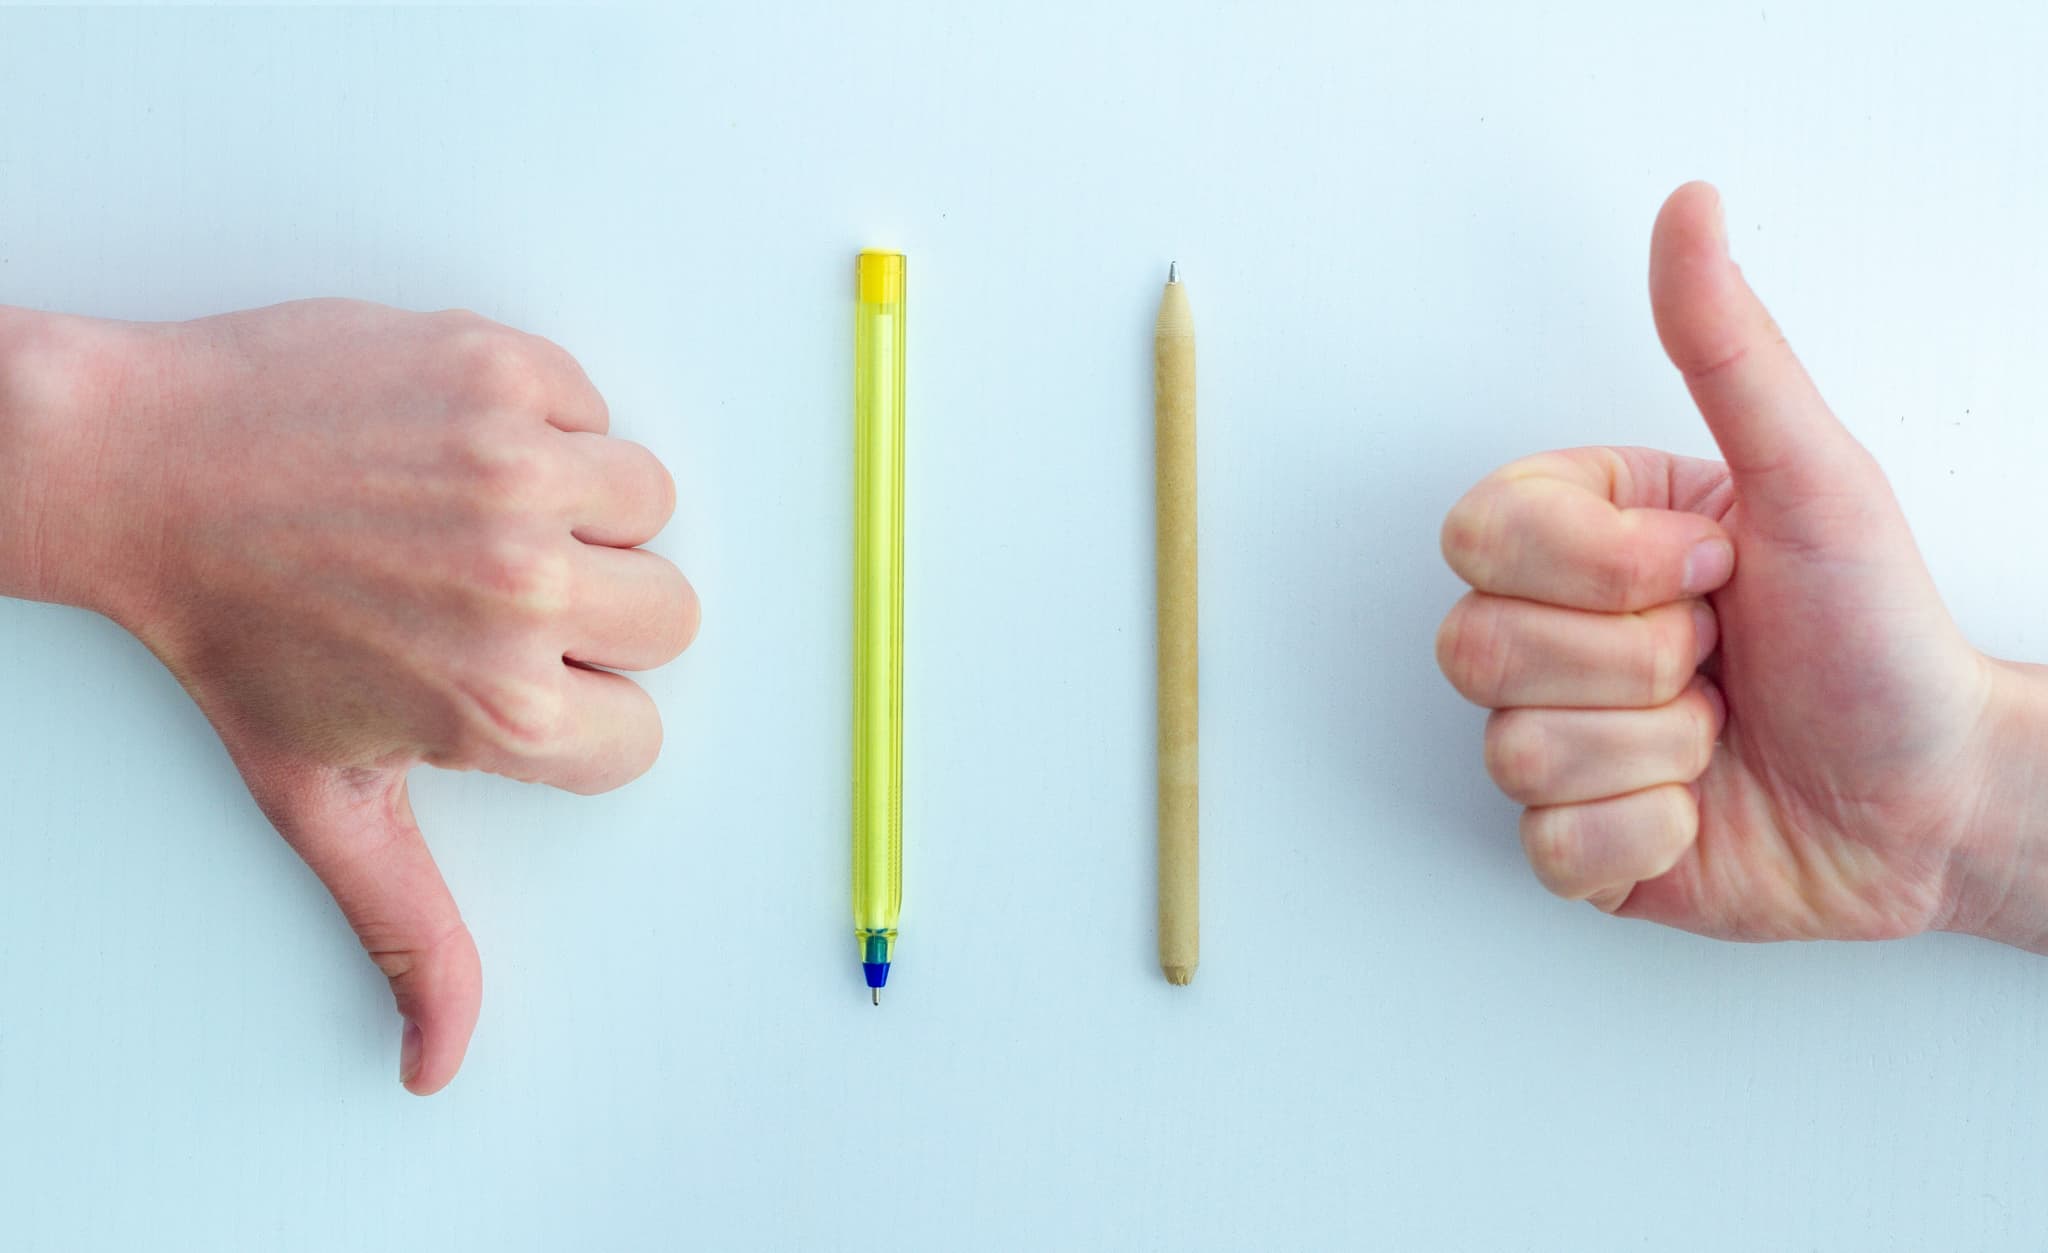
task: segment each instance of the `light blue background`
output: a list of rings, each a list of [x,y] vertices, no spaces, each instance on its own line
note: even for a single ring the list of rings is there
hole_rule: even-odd
[[[1879,946],[1731,947],[1608,919],[1540,891],[1478,761],[1480,719],[1435,676],[1429,638],[1456,590],[1434,551],[1441,512],[1489,466],[1547,445],[1612,441],[1711,449],[1653,341],[1642,288],[1647,227],[1663,193],[1690,176],[1721,182],[1739,255],[1838,406],[1891,471],[1941,586],[1974,639],[2000,653],[2047,657],[2038,482],[2047,461],[2044,28],[2036,6],[1781,5],[826,6],[690,12],[0,12],[0,301],[140,319],[183,317],[317,293],[476,309],[564,342],[679,481],[681,508],[658,547],[693,575],[707,608],[700,643],[648,683],[664,707],[669,746],[645,780],[599,800],[422,770],[416,808],[485,954],[486,1007],[466,1069],[445,1095],[421,1102],[394,1082],[399,1025],[380,980],[311,876],[267,829],[201,718],[151,657],[108,623],[56,607],[0,604],[0,1248],[73,1249],[2034,1249],[2048,1213],[2048,962],[1954,936]],[[906,916],[900,963],[881,1012],[861,991],[847,919],[850,254],[864,244],[908,251],[912,299]],[[1205,949],[1196,985],[1170,990],[1152,968],[1148,325],[1168,258],[1183,262],[1202,333]]]

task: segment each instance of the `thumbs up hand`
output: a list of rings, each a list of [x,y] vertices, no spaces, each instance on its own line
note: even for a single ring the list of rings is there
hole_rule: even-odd
[[[660,666],[687,645],[698,621],[695,594],[672,564],[635,546],[653,538],[674,507],[670,476],[644,447],[609,438],[605,403],[561,348],[466,313],[419,314],[331,299],[303,302],[180,324],[143,326],[7,312],[0,333],[24,365],[11,391],[26,469],[0,455],[0,505],[37,504],[32,520],[0,529],[28,559],[0,562],[6,592],[97,608],[132,631],[172,670],[208,716],[266,815],[324,882],[391,986],[401,1015],[399,1076],[417,1094],[436,1092],[458,1069],[480,1010],[478,952],[413,820],[405,776],[418,763],[487,771],[589,793],[615,787],[648,769],[660,748],[661,722],[647,693],[617,672]]]
[[[1967,644],[1941,604],[1881,470],[1832,414],[1728,255],[1717,193],[1695,182],[1670,196],[1653,231],[1649,286],[1659,335],[1726,459],[1725,465],[1636,448],[1588,448],[1542,454],[1497,470],[1456,504],[1442,528],[1445,558],[1472,590],[1450,612],[1438,636],[1439,665],[1462,695],[1493,710],[1484,738],[1487,768],[1504,793],[1527,806],[1521,825],[1525,855],[1550,890],[1613,912],[1729,939],[1883,938],[1936,929],[1967,930],[2048,952],[2048,874],[2027,828],[2038,776],[2048,781],[2048,699],[2032,670],[1990,660]]]

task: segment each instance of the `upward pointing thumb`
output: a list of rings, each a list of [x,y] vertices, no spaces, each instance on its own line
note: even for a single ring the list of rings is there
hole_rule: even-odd
[[[1863,493],[1878,474],[1874,463],[1830,411],[1769,314],[1729,256],[1719,193],[1708,183],[1694,181],[1681,187],[1666,200],[1654,226],[1650,262],[1650,295],[1658,333],[1667,356],[1681,373],[1735,478],[1746,512],[1765,528],[1787,522],[1818,499]]]

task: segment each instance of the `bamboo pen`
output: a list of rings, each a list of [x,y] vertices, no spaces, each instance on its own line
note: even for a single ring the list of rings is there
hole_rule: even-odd
[[[1190,983],[1198,960],[1198,659],[1195,336],[1190,305],[1175,264],[1170,267],[1155,325],[1155,426],[1158,715],[1158,938],[1160,966],[1170,984]]]

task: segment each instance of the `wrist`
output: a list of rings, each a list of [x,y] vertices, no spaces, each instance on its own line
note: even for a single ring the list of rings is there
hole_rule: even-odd
[[[1993,678],[1985,719],[1975,814],[1954,854],[1949,873],[1950,918],[1941,929],[1972,934],[2048,955],[2048,667],[1986,659]]]
[[[127,624],[140,571],[151,567],[146,548],[148,504],[152,494],[136,452],[140,431],[164,405],[137,384],[161,376],[146,365],[150,327],[0,307],[0,595],[67,604],[98,611]]]

